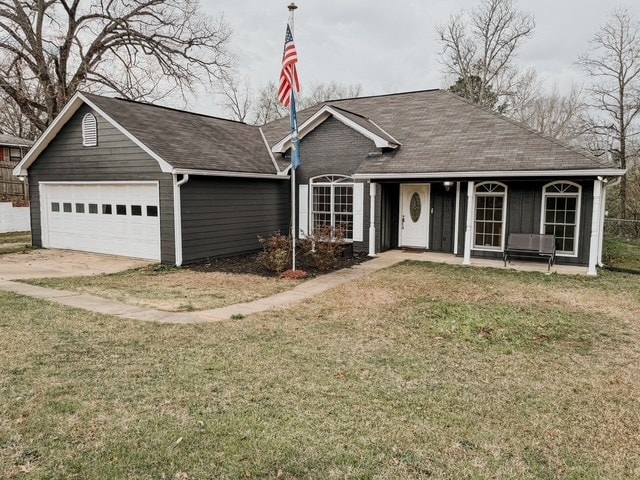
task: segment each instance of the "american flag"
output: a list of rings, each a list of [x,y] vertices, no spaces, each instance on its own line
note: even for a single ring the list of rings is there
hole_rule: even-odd
[[[282,68],[280,76],[280,85],[278,93],[278,99],[285,107],[289,107],[291,100],[291,94],[293,88],[296,92],[300,92],[300,87],[296,65],[298,60],[297,53],[291,30],[287,23],[282,64]]]

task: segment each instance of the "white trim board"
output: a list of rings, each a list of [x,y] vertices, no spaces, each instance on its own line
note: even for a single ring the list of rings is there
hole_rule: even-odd
[[[393,141],[388,140],[367,129],[353,121],[343,114],[337,109],[326,105],[321,108],[312,116],[299,126],[298,138],[301,139],[316,128],[331,116],[332,116],[345,125],[351,128],[374,142],[377,148],[389,148],[394,149],[402,145],[390,135],[371,121],[367,119],[374,126],[390,137]],[[289,134],[272,147],[272,153],[284,153],[291,147],[291,134]]]
[[[498,171],[484,171],[470,172],[466,171],[458,172],[453,171],[449,172],[417,173],[406,172],[396,173],[362,174],[357,173],[352,176],[356,179],[383,180],[384,179],[426,179],[485,178],[552,177],[567,176],[565,177],[578,176],[583,176],[587,177],[594,176],[622,176],[626,173],[626,169],[606,168],[608,169],[588,169],[566,170],[548,170],[506,171],[502,170]]]
[[[202,170],[178,168],[171,169],[171,174],[185,174],[199,176],[235,177],[244,178],[260,178],[269,179],[286,180],[291,177],[282,173],[275,174],[253,173],[242,172],[224,171]]]

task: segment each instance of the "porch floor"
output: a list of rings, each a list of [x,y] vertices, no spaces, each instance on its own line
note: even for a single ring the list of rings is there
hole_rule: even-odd
[[[399,249],[392,252],[403,256],[405,260],[425,261],[457,265],[463,265],[463,258],[452,254],[424,251]],[[532,271],[544,273],[548,272],[547,261],[525,260],[513,260],[507,263],[506,269],[521,271]],[[554,273],[572,275],[586,275],[588,270],[587,266],[560,265],[556,264],[551,267],[550,273]],[[479,258],[471,257],[471,266],[505,269],[504,262],[499,259],[493,259]]]

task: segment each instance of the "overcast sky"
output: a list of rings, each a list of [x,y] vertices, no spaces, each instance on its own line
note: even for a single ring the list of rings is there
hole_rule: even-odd
[[[315,83],[334,81],[345,84],[362,84],[364,94],[368,95],[445,87],[439,60],[440,47],[435,30],[436,26],[447,22],[451,14],[477,5],[479,0],[297,0],[294,35],[299,55],[299,71],[302,88]],[[524,68],[533,67],[550,87],[555,82],[561,90],[567,90],[572,82],[583,83],[583,76],[574,63],[579,54],[586,52],[591,39],[615,6],[626,6],[640,21],[640,1],[618,3],[607,0],[520,0],[517,4],[520,9],[533,13],[536,23],[534,34],[519,50],[516,62]],[[250,80],[253,87],[257,89],[268,81],[278,79],[289,0],[201,0],[202,8],[213,17],[223,14],[233,30],[231,48],[236,55],[240,69]],[[191,108],[206,114],[225,115],[211,95],[203,95]]]

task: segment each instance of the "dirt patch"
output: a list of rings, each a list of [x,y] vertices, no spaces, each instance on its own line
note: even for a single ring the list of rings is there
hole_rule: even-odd
[[[257,259],[259,252],[251,254],[224,258],[207,259],[201,262],[185,266],[188,269],[199,272],[220,272],[227,273],[256,275],[266,277],[279,277],[277,273],[269,270],[262,265]],[[308,277],[314,277],[330,272],[326,271],[321,271],[314,266],[311,258],[307,255],[302,254],[296,257],[296,269],[303,270],[308,273]],[[330,271],[351,267],[369,260],[368,254],[361,252],[356,252],[351,256],[345,256],[339,258],[335,268]]]

